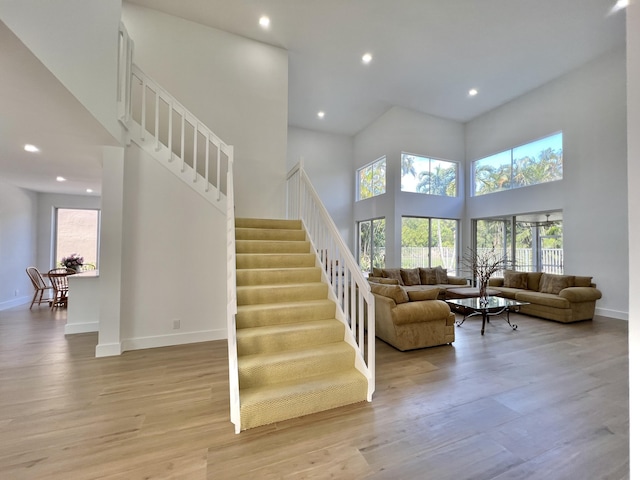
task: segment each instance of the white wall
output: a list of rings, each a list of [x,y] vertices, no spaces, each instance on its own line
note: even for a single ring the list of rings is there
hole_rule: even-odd
[[[462,218],[464,211],[464,161],[465,157],[464,144],[464,127],[460,123],[435,117],[398,107],[392,107],[387,112],[354,137],[354,163],[351,174],[355,183],[355,170],[383,156],[387,158],[387,194],[357,202],[354,207],[354,221],[372,218],[386,217],[386,263],[388,267],[400,266],[401,228],[402,216],[414,216],[448,218]],[[447,160],[460,162],[460,188],[456,198],[401,192],[401,152],[412,153]]]
[[[354,228],[353,221],[354,171],[352,162],[353,156],[353,138],[349,136],[324,133],[293,127],[288,128],[287,170],[291,170],[303,157],[305,171],[336,225],[348,247],[352,249]]]
[[[640,112],[640,3],[632,2],[627,11],[627,123],[628,161],[627,169],[628,173],[629,245],[640,245],[640,191],[637,187],[637,181],[640,177]],[[640,280],[637,275],[630,275],[629,282],[629,342],[630,376],[630,424],[631,436],[630,451],[631,467],[630,478],[640,478],[640,461],[635,453],[640,452],[640,425],[638,407],[640,399]],[[636,248],[631,248],[629,258],[629,269],[633,272],[640,272],[640,251]]]
[[[121,139],[121,128],[117,121],[117,44],[121,10],[121,0],[102,0],[98,1],[70,0],[52,2],[37,0],[1,0],[0,5],[0,18],[60,81],[94,116],[116,139]]]
[[[226,338],[226,218],[222,213],[175,177],[171,172],[133,144],[125,149],[123,207],[122,281],[121,338],[123,350],[145,348]],[[181,329],[173,329],[174,320],[180,320]]]
[[[627,203],[626,94],[625,51],[615,51],[468,123],[465,140],[468,162],[562,130],[564,143],[564,179],[558,182],[472,198],[467,201],[467,219],[540,211],[563,210],[564,269],[567,274],[592,275],[604,295],[597,303],[597,313],[617,318],[627,318],[629,300],[627,286],[629,281]]]
[[[212,28],[131,4],[123,4],[123,21],[135,43],[134,60],[146,74],[152,77],[224,141],[235,147],[235,185],[236,211],[238,216],[272,217],[284,218],[288,100],[288,59],[286,51]]]
[[[13,307],[30,301],[34,291],[31,283],[26,274],[26,268],[36,264],[35,250],[36,238],[37,194],[0,181],[0,266],[0,310]]]

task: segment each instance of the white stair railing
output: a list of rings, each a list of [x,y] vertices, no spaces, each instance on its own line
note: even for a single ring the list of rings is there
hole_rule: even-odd
[[[350,331],[349,340],[361,354],[356,357],[356,367],[367,377],[369,384],[367,400],[371,401],[375,386],[375,326],[374,299],[368,283],[351,252],[340,235],[332,219],[312,185],[300,162],[287,174],[287,219],[301,219],[305,226],[316,254],[330,284],[332,296],[337,302],[346,326]]]
[[[227,237],[227,315],[230,397],[230,417],[235,426],[236,433],[240,433],[240,410],[236,328],[237,301],[236,297],[235,216],[233,186],[233,170],[234,154],[233,147],[225,143],[159,85],[133,64],[133,43],[122,23],[119,36],[118,83],[118,119],[127,130],[130,139],[226,215]]]

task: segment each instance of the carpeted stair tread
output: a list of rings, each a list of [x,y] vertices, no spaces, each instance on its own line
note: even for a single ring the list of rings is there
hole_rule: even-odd
[[[312,253],[294,253],[290,254],[236,254],[236,269],[268,268],[284,268],[307,267],[313,267],[316,263],[316,256]]]
[[[328,287],[326,283],[320,282],[312,283],[283,284],[275,285],[261,285],[237,286],[237,305],[242,305],[265,304],[309,300],[320,300],[328,297]]]
[[[306,241],[292,241],[280,240],[276,241],[266,240],[236,240],[236,253],[310,253],[310,242]]]
[[[367,400],[367,379],[354,368],[347,371],[329,373],[311,377],[302,382],[296,381],[288,381],[273,385],[240,390],[241,429],[246,429],[268,424]]]
[[[263,304],[238,306],[238,310],[236,316],[237,329],[249,328],[270,325],[297,323],[304,320],[316,320],[331,319],[335,318],[336,308],[335,303],[327,298],[322,300],[286,302],[274,304]]]
[[[302,224],[301,220],[281,219],[250,218],[249,218],[240,217],[235,219],[235,224],[236,228],[249,228],[290,229],[302,229]]]
[[[353,347],[343,341],[323,345],[280,352],[239,356],[238,363],[239,384],[241,388],[245,388],[278,383],[291,380],[304,378],[322,373],[336,372],[354,367],[355,357],[355,351]]]
[[[251,269],[241,269],[236,271],[236,283],[239,286],[278,284],[299,283],[308,283],[319,282],[321,279],[321,269],[318,267],[302,267],[298,268],[273,268]]]
[[[331,342],[339,342],[344,339],[345,327],[338,319],[328,319],[326,320],[307,321],[299,323],[280,325],[271,325],[237,330],[237,339],[238,355],[249,355],[261,353],[273,353],[306,347],[316,346]]]
[[[246,228],[238,228],[237,226],[235,230],[236,234],[236,241],[241,240],[253,240],[284,241],[306,241],[306,234],[304,230],[272,229]]]

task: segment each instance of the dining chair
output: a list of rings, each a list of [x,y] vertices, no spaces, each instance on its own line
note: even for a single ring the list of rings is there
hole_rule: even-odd
[[[68,276],[76,273],[75,270],[67,268],[57,268],[49,271],[47,275],[53,287],[54,293],[54,297],[51,303],[51,308],[56,307],[67,307],[68,303]]]
[[[33,298],[30,307],[31,310],[34,303],[38,304],[51,302],[50,294],[44,297],[44,293],[47,291],[52,291],[54,286],[47,285],[38,269],[35,267],[31,266],[26,268],[26,272],[30,279],[33,285],[35,290]]]

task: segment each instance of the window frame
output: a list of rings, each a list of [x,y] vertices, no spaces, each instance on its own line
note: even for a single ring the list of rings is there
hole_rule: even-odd
[[[386,161],[386,156],[383,156],[361,167],[356,170],[356,202],[378,196],[386,193],[387,168]],[[376,189],[375,185],[373,172],[377,164],[384,164],[383,168],[384,176],[382,187],[382,191],[376,193]],[[371,170],[371,184],[369,188],[371,195],[363,197],[362,191],[361,173],[369,169]]]
[[[564,136],[562,130],[556,132],[516,146],[472,161],[470,165],[470,183],[469,181],[470,196],[474,197],[491,194],[499,192],[559,181],[564,178]],[[529,146],[552,139],[560,135],[560,150],[559,172],[555,173],[554,177],[546,180],[544,179],[530,183],[516,182],[517,162],[528,157],[516,158],[514,152],[525,149]],[[498,159],[502,156],[509,156],[509,163],[508,168],[509,172],[508,177],[504,179],[503,188],[500,184],[496,189],[481,193],[478,193],[478,164],[484,161],[489,164],[488,160],[493,159]],[[538,153],[534,163],[538,165],[541,159],[539,154],[547,150],[543,150]],[[496,173],[506,166],[504,163],[494,167],[498,169]]]
[[[401,154],[400,179],[400,191],[406,193],[415,193],[423,195],[430,195],[453,198],[458,196],[459,189],[460,167],[460,162],[429,156],[402,151]],[[432,162],[442,162],[451,164],[454,169],[454,177],[453,181],[454,185],[454,190],[453,194],[449,194],[433,193],[433,188],[430,181],[428,187],[428,191],[426,192],[417,191],[417,189],[411,190],[406,190],[403,188],[402,181],[405,176],[403,172],[404,161],[406,156],[416,157],[428,161],[429,165],[428,173],[431,173],[432,169]],[[425,173],[424,171],[420,173]]]

